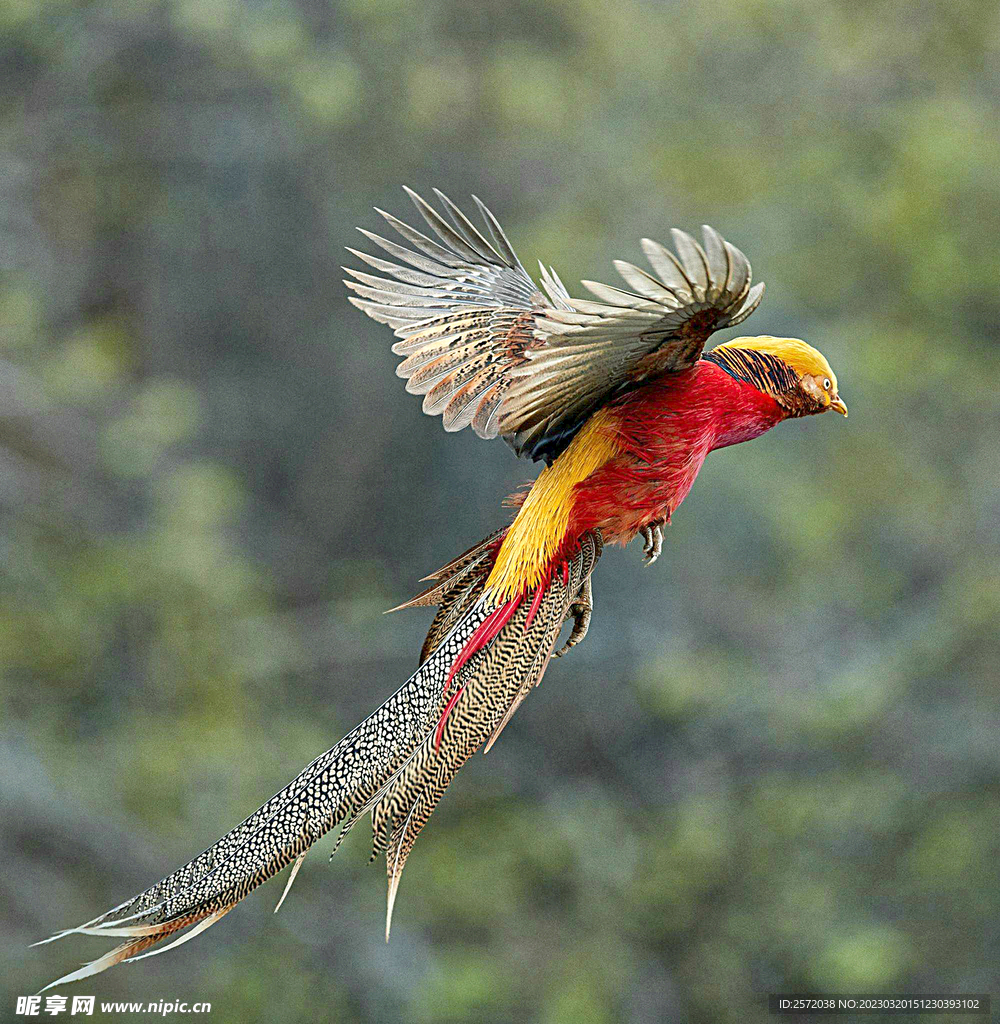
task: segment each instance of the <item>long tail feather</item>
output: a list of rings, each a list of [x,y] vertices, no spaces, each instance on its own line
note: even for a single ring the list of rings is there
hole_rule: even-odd
[[[457,770],[488,739],[491,746],[510,716],[544,672],[569,609],[600,554],[600,538],[588,535],[569,557],[564,570],[552,572],[544,593],[497,608],[483,589],[499,542],[496,534],[434,575],[434,601],[441,605],[425,643],[423,662],[411,678],[373,714],[309,765],[294,780],[210,848],[144,892],[76,928],[65,929],[44,942],[76,933],[128,939],[110,952],[46,987],[90,977],[113,966],[174,948],[212,926],[257,887],[291,864],[292,870],[275,911],[282,905],[309,848],[338,823],[344,823],[336,845],[362,815],[372,810],[374,853],[386,851],[389,886],[387,932],[400,877],[411,848]],[[172,943],[147,953],[150,947],[183,930]]]

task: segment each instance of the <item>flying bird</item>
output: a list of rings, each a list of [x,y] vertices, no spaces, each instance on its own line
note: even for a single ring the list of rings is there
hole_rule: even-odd
[[[337,824],[343,826],[336,844],[369,811],[373,822],[373,857],[385,853],[388,882],[386,939],[400,877],[415,840],[459,768],[483,744],[487,752],[551,662],[585,637],[593,608],[591,575],[605,543],[626,544],[641,535],[649,564],[660,555],[664,528],[689,491],[710,451],[754,439],[783,420],[827,412],[848,413],[834,373],[823,354],[799,339],[741,336],[704,352],[712,332],[739,325],[758,307],[765,286],[751,283],[751,266],[742,252],[705,225],[701,243],[682,231],[672,231],[673,250],[647,238],[640,242],[650,270],[616,260],[625,288],[583,281],[593,299],[572,298],[553,268],[540,265],[540,286],[526,271],[494,216],[475,196],[482,230],[436,189],[441,212],[407,189],[430,234],[378,210],[405,245],[362,229],[362,234],[382,255],[348,249],[367,269],[345,268],[351,303],[394,331],[399,375],[448,432],[470,427],[482,438],[502,437],[517,454],[544,463],[530,489],[511,498],[513,521],[428,577],[431,586],[400,607],[437,606],[415,673],[383,705],[214,846],[145,891],[86,923],[46,939],[79,933],[125,940],[110,952],[51,984],[63,984],[177,946],[217,922],[255,888],[291,864],[280,907],[309,848]],[[565,622],[573,626],[561,650],[555,650]]]

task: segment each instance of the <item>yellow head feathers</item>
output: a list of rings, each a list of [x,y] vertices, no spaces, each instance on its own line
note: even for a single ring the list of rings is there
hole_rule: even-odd
[[[737,338],[716,347],[713,351],[736,349],[760,351],[775,356],[793,368],[800,377],[809,374],[821,379],[828,378],[832,384],[832,392],[837,393],[837,379],[827,359],[816,349],[799,339],[761,336]]]
[[[847,406],[839,396],[837,378],[826,358],[817,350],[799,339],[760,336],[737,338],[716,347],[704,357],[716,363],[732,375],[772,395],[790,416],[803,416],[831,410],[847,416]]]

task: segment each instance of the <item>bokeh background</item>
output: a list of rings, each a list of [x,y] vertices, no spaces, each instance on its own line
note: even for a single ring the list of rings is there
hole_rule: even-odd
[[[346,304],[339,268],[357,225],[378,228],[373,204],[410,216],[400,183],[487,201],[530,268],[541,255],[566,279],[614,279],[611,258],[639,259],[638,238],[709,222],[747,252],[769,291],[748,332],[805,336],[831,357],[852,415],[791,423],[756,443],[714,454],[669,531],[663,558],[645,571],[637,548],[606,553],[596,577],[597,615],[586,643],[552,668],[489,757],[470,761],[421,838],[403,881],[391,945],[383,944],[384,875],[359,827],[330,865],[320,842],[277,918],[273,883],[185,948],[76,986],[101,998],[211,1000],[216,1021],[478,1022],[764,1021],[767,991],[990,991],[1000,997],[998,616],[1000,612],[1000,469],[997,326],[1000,321],[1000,17],[993,2],[750,0],[732,5],[592,0],[93,0],[18,0],[0,6],[0,594],[3,1006],[106,948],[89,938],[28,950],[28,943],[116,904],[210,844],[385,698],[411,672],[429,614],[381,615],[416,590],[418,578],[502,523],[501,498],[535,473],[500,444],[442,432],[396,380],[389,334]]]

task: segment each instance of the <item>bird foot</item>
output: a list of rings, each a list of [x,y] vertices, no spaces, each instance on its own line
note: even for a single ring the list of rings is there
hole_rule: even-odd
[[[576,600],[570,607],[568,617],[574,618],[574,623],[571,633],[563,647],[555,653],[554,657],[561,657],[584,639],[587,634],[593,611],[593,597],[591,581],[589,575],[582,584]]]
[[[658,558],[662,550],[663,538],[662,526],[666,520],[658,520],[641,528],[640,533],[644,540],[644,564],[648,566],[653,564]]]

